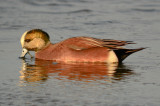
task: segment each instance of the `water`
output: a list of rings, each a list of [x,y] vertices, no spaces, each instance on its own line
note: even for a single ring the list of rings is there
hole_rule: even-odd
[[[0,3],[0,79],[0,106],[6,106],[10,105],[15,106],[20,106],[24,105],[29,106],[102,106],[160,106],[160,77],[159,79],[160,71],[160,57],[159,53],[160,49],[159,47],[160,43],[160,0],[44,0],[1,0]],[[109,66],[105,64],[82,64],[78,63],[76,64],[72,63],[68,64],[45,61],[41,61],[29,58],[28,56],[26,60],[17,59],[21,52],[21,47],[19,41],[22,34],[27,30],[33,29],[34,28],[41,28],[50,34],[51,40],[54,43],[58,42],[67,38],[77,36],[85,36],[110,39],[128,40],[134,41],[138,44],[126,46],[131,48],[142,47],[148,47],[148,48],[129,57],[119,67],[113,66]],[[116,68],[116,71],[112,70]]]

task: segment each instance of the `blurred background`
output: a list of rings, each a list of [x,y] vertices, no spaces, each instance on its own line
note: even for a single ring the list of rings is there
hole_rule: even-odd
[[[0,80],[0,105],[3,106],[11,105],[20,106],[24,105],[29,106],[98,106],[160,106],[160,91],[159,93],[160,85],[160,77],[159,79],[160,71],[160,46],[160,0],[0,0]],[[19,41],[22,34],[27,30],[33,29],[36,28],[40,28],[47,32],[50,36],[52,42],[55,43],[70,37],[81,36],[86,36],[107,39],[126,40],[133,41],[138,44],[126,46],[130,48],[147,47],[149,48],[132,55],[125,60],[121,66],[108,66],[105,64],[67,64],[52,62],[41,61],[29,58],[29,56],[24,60],[18,59],[21,53],[21,46]]]

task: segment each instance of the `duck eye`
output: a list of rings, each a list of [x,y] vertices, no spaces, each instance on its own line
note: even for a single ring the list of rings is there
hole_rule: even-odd
[[[26,39],[25,42],[30,42],[32,40],[30,39]]]

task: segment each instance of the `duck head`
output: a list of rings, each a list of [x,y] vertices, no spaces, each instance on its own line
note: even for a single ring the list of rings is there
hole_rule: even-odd
[[[42,30],[40,29],[32,29],[34,30],[27,31],[23,34],[20,40],[22,48],[23,48],[22,53],[20,57],[20,58],[24,58],[27,53],[32,57],[29,52],[29,51],[33,51],[37,52],[41,50],[46,47],[46,46],[50,44],[50,39],[48,34]]]

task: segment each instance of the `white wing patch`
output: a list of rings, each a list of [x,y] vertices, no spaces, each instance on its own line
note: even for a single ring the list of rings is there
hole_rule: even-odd
[[[24,32],[20,40],[22,48],[24,47],[24,43],[25,37],[28,31]]]

